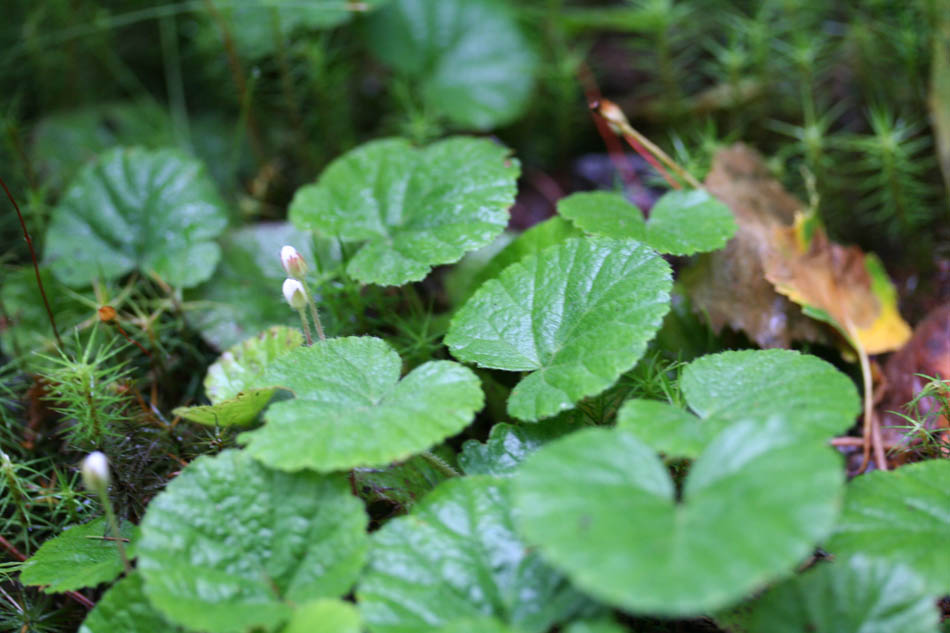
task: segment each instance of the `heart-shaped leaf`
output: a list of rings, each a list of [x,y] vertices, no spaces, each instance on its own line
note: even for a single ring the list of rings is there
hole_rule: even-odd
[[[543,633],[588,602],[521,542],[514,530],[507,480],[484,477],[465,477],[446,481],[414,507],[410,515],[391,520],[374,534],[369,566],[357,590],[361,611],[373,633],[409,633],[434,629],[458,619],[492,616],[526,633]]]
[[[936,459],[908,465],[891,472],[876,471],[852,480],[847,487],[844,510],[834,533],[826,548],[837,556],[863,554],[884,559],[894,564],[906,564],[922,577],[928,592],[935,594],[950,594],[950,460]]]
[[[523,111],[531,95],[536,58],[506,4],[491,0],[390,0],[389,4],[370,19],[368,34],[370,48],[380,60],[419,83],[420,95],[428,111],[441,115],[460,126],[484,130],[512,121]]]
[[[558,202],[558,212],[586,232],[609,237],[637,239],[663,253],[683,255],[716,250],[723,247],[738,229],[731,210],[702,189],[687,191],[671,191],[663,195],[652,208],[649,221],[644,221],[642,211],[618,194],[605,192],[588,192],[574,194]]]
[[[290,618],[296,605],[318,598],[342,596],[349,590],[363,566],[368,544],[366,534],[367,518],[360,502],[351,495],[345,479],[306,472],[293,474],[269,470],[252,459],[246,452],[227,450],[214,457],[198,457],[151,502],[141,526],[142,534],[138,549],[139,568],[146,580],[146,593],[153,604],[169,618],[186,627],[214,633],[239,633],[260,627],[271,628]]]
[[[359,281],[384,285],[399,285],[424,278],[433,266],[456,262],[468,251],[487,245],[501,233],[508,221],[508,209],[513,202],[520,168],[507,149],[489,140],[457,137],[441,141],[423,148],[415,148],[403,139],[389,139],[368,143],[342,156],[329,165],[316,183],[302,187],[291,202],[290,218],[298,228],[314,230],[323,235],[363,243],[346,266],[348,274]]]
[[[274,326],[256,336],[230,348],[209,367],[204,383],[207,396],[213,404],[208,406],[179,407],[173,410],[174,414],[199,423],[220,426],[241,425],[251,423],[267,405],[276,389],[270,388],[255,388],[254,384],[259,384],[262,374],[270,363],[303,343],[303,336],[299,330],[284,326]]]
[[[118,582],[104,594],[79,628],[79,633],[173,633],[182,632],[181,628],[170,624],[150,603],[143,592],[143,582],[140,573],[136,572]]]
[[[780,419],[740,422],[721,432],[693,465],[680,494],[655,452],[624,430],[588,429],[552,442],[527,459],[515,479],[515,504],[521,532],[529,543],[539,546],[541,554],[592,596],[626,610],[664,615],[691,615],[726,606],[773,579],[792,570],[833,527],[844,477],[838,455],[818,442],[805,442]]]
[[[289,223],[260,223],[234,231],[224,239],[222,261],[213,280],[188,294],[187,298],[194,301],[194,308],[186,313],[190,324],[201,333],[204,339],[219,349],[226,349],[276,324],[300,327],[299,315],[286,304],[281,294],[281,284],[287,276],[280,263],[279,254],[282,245],[293,245],[312,268],[316,267],[324,270],[338,264],[339,252],[329,240],[313,240],[309,233],[295,230]],[[311,286],[315,293],[319,294],[319,287]],[[321,312],[321,318],[326,319],[327,315]],[[333,325],[325,322],[328,329]]]
[[[655,450],[671,456],[695,458],[716,434],[730,424],[753,415],[759,420],[781,415],[790,426],[804,437],[820,439],[842,432],[853,425],[860,408],[860,402],[853,382],[830,364],[816,357],[785,350],[743,350],[705,356],[687,365],[679,383],[686,401],[696,415],[664,403],[635,399],[626,402],[618,413],[618,426],[632,433]]]
[[[382,466],[425,450],[466,427],[484,403],[478,379],[468,368],[450,361],[430,361],[416,368],[400,381],[401,360],[386,342],[372,337],[349,337],[325,340],[293,351],[274,362],[265,373],[262,384],[280,386],[294,392],[296,398],[271,405],[265,415],[266,424],[262,428],[240,435],[239,441],[247,443],[247,452],[269,466],[285,470],[311,469],[323,472],[361,467]]]
[[[859,556],[826,564],[781,584],[755,602],[749,615],[743,618],[744,630],[774,633],[799,633],[803,631],[846,633],[938,633],[938,611],[935,607],[935,595],[926,593],[923,581],[907,567]]]
[[[601,238],[571,239],[506,268],[497,279],[487,281],[456,314],[444,342],[456,358],[485,367],[515,371],[532,371],[513,390],[507,406],[510,414],[522,420],[538,420],[572,407],[579,399],[602,392],[638,361],[669,308],[670,268],[654,251],[635,241]]]
[[[57,536],[43,543],[33,556],[24,563],[20,575],[20,581],[24,586],[47,585],[44,589],[47,593],[59,593],[94,586],[111,581],[118,577],[123,568],[118,549],[104,518],[99,518],[82,525],[72,526]],[[120,528],[123,537],[131,539],[135,532],[135,526],[125,521]]]
[[[361,616],[354,604],[340,600],[322,599],[302,604],[296,609],[292,618],[281,633],[362,633]]]
[[[494,424],[484,445],[475,440],[469,440],[464,443],[458,458],[459,464],[465,473],[471,475],[480,474],[498,476],[511,475],[524,459],[549,441],[567,434],[582,427],[568,420],[554,419],[542,425],[528,425],[518,426],[506,423]]]
[[[228,219],[226,209],[203,165],[194,159],[174,150],[146,150],[139,148],[124,148],[107,152],[80,171],[54,210],[46,238],[45,257],[57,279],[70,286],[82,286],[97,278],[111,280],[138,269],[147,274],[154,273],[173,286],[193,287],[211,276],[220,257],[220,249],[214,240],[226,226]]]

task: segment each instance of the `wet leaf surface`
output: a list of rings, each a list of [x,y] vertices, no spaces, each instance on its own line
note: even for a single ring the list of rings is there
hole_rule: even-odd
[[[624,403],[618,414],[618,427],[631,433],[654,449],[669,456],[695,458],[718,433],[734,422],[751,419],[764,423],[776,416],[783,417],[790,430],[806,438],[822,440],[844,431],[853,425],[861,406],[853,381],[830,364],[816,357],[785,350],[746,350],[707,355],[687,365],[682,374],[679,386],[692,413],[663,402],[633,399]]]
[[[202,163],[178,151],[126,148],[108,151],[79,172],[54,210],[46,236],[45,258],[57,279],[70,286],[84,286],[95,279],[113,280],[135,270],[156,275],[175,287],[194,287],[211,276],[220,258],[220,249],[215,240],[229,222],[226,208]]]
[[[536,55],[520,30],[515,17],[505,3],[488,0],[444,0],[434,3],[423,0],[389,0],[388,5],[373,16],[368,25],[368,43],[378,59],[418,83],[418,94],[428,109],[463,128],[486,130],[511,121],[527,106],[534,82]]]
[[[634,612],[670,616],[696,615],[734,603],[754,589],[791,571],[833,527],[844,478],[839,456],[818,442],[805,442],[779,417],[766,422],[738,422],[719,433],[694,463],[679,493],[666,469],[653,450],[622,429],[588,429],[550,443],[526,460],[513,482],[520,533],[553,565],[565,573],[578,587],[610,605]]]
[[[291,204],[289,218],[298,228],[360,244],[347,265],[347,274],[362,282],[383,285],[398,285],[423,279],[435,265],[455,263],[467,252],[489,244],[502,232],[508,221],[508,209],[513,202],[520,166],[506,148],[486,139],[454,137],[417,149],[404,139],[386,139],[365,144],[336,159],[324,171],[316,183],[299,188]]]
[[[906,564],[923,579],[927,592],[936,595],[950,593],[950,460],[938,459],[908,465],[891,472],[876,471],[852,480],[847,487],[844,508],[834,534],[825,547],[834,555],[849,556],[861,554],[882,559],[893,564]]]
[[[351,495],[343,476],[323,476],[310,472],[291,474],[269,470],[253,460],[247,452],[228,450],[213,457],[198,457],[150,503],[142,525],[138,566],[144,578],[147,597],[164,615],[186,627],[218,633],[248,632],[258,627],[272,628],[291,618],[296,606],[318,598],[342,596],[351,588],[364,564],[368,544],[366,533],[367,518],[360,502]]]
[[[635,241],[600,238],[574,238],[526,258],[504,270],[498,278],[486,282],[455,315],[444,342],[456,358],[490,368],[530,372],[513,390],[507,406],[510,414],[519,419],[532,421],[552,416],[571,407],[582,398],[602,392],[638,361],[669,308],[670,266],[652,250]]]
[[[514,529],[508,481],[486,477],[467,477],[447,480],[415,507],[410,515],[392,520],[374,534],[370,562],[357,590],[361,611],[373,633],[406,633],[434,629],[460,619],[492,616],[500,621],[485,630],[506,630],[498,625],[505,623],[524,633],[542,633],[586,604],[586,600],[521,541]],[[448,631],[474,631],[469,624],[457,624]]]
[[[383,340],[372,337],[346,337],[317,342],[313,346],[296,349],[270,365],[261,381],[262,385],[279,386],[294,392],[294,399],[275,403],[265,413],[265,426],[238,437],[255,458],[272,467],[292,471],[306,468],[325,472],[361,467],[380,467],[427,449],[466,427],[485,403],[478,379],[469,368],[450,361],[430,361],[416,368],[400,380],[402,363],[398,354]]]

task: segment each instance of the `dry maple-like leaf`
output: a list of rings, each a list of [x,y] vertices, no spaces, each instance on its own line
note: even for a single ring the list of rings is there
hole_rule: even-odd
[[[870,355],[892,351],[901,347],[911,337],[911,330],[898,313],[896,291],[876,256],[864,253],[858,248],[841,246],[830,241],[824,229],[812,214],[799,213],[792,227],[776,227],[773,231],[772,248],[767,252],[763,262],[766,277],[778,291],[803,307],[808,315],[831,324],[839,330],[857,350]]]
[[[761,156],[747,145],[737,144],[718,151],[705,182],[706,190],[733,210],[738,227],[736,235],[722,250],[700,256],[681,276],[695,308],[706,314],[713,329],[718,333],[725,325],[744,332],[763,348],[789,347],[793,339],[829,343],[832,339],[825,328],[803,314],[800,308],[778,293],[766,278],[762,262],[772,249],[775,229],[792,225],[795,215],[804,205],[790,194],[770,175]]]

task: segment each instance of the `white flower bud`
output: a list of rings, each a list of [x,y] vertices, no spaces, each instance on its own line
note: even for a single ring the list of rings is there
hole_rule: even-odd
[[[81,469],[84,485],[91,490],[97,491],[104,487],[108,486],[110,479],[108,459],[105,454],[99,451],[91,452],[83,461]]]
[[[287,278],[283,283],[282,291],[285,299],[289,305],[295,309],[299,310],[305,307],[307,303],[306,294],[303,286],[301,282],[295,279]]]
[[[308,268],[304,259],[294,247],[289,245],[282,246],[280,254],[282,266],[289,276],[296,279],[302,279],[306,273]]]

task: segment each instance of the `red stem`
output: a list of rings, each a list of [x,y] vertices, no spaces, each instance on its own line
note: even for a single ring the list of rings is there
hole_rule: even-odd
[[[59,347],[63,346],[54,318],[53,313],[49,304],[42,281],[38,265],[38,261],[29,232],[21,212],[13,196],[4,181],[0,177],[0,183],[14,207],[18,216],[30,253],[32,260],[38,285],[49,320]]]
[[[638,154],[646,160],[660,173],[673,189],[681,189],[682,187],[667,171],[652,154],[643,147],[635,137],[625,134],[624,138]]]
[[[599,104],[602,97],[598,85],[589,68],[585,63],[581,63],[578,69],[579,78],[582,84],[587,102],[591,109],[591,116],[600,135],[604,142],[609,156],[619,173],[625,185],[629,187],[640,184],[636,174],[627,161],[621,144],[602,117],[595,110],[595,104]]]

